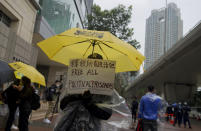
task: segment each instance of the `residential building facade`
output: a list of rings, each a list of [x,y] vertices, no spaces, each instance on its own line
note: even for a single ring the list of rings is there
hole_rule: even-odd
[[[157,60],[169,49],[183,36],[183,22],[181,18],[180,10],[177,6],[177,5],[173,3],[169,3],[167,7],[168,8],[162,8],[158,10],[152,10],[151,15],[146,21],[146,26],[145,45],[145,54],[146,58],[145,63],[145,69],[149,68],[153,63]],[[165,30],[165,25],[166,25],[166,29]],[[165,19],[166,21],[166,23],[165,24]],[[166,11],[166,15],[165,14]]]

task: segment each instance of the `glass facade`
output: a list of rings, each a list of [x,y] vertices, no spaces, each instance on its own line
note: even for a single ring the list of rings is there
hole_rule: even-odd
[[[40,4],[42,8],[41,12],[40,12],[41,14],[46,20],[52,28],[56,34],[58,34],[65,31],[66,30],[75,27],[83,28],[82,26],[81,19],[80,19],[78,11],[75,4],[74,0],[40,0]]]

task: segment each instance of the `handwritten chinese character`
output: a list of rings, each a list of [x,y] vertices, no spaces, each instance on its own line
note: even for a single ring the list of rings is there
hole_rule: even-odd
[[[113,63],[109,63],[109,67],[111,68],[115,68],[115,64]]]
[[[86,65],[86,61],[84,60],[80,60],[80,67],[85,67]]]
[[[87,63],[87,67],[93,67],[93,62],[88,60]]]
[[[103,62],[103,66],[104,68],[108,68],[108,66],[109,66],[107,62]]]
[[[78,60],[76,59],[77,60],[72,60],[71,63],[71,67],[78,67]]]

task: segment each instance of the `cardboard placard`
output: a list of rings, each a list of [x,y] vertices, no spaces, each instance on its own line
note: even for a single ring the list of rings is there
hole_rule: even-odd
[[[114,87],[115,71],[115,65],[116,65],[115,61],[102,60],[96,59],[72,59],[74,60],[70,60],[70,63],[67,75],[67,93],[70,94],[82,94],[84,91],[89,90],[93,94],[112,95],[112,91]]]

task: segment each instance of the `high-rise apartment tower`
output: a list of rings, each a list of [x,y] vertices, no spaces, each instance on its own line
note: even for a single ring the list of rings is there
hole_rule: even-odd
[[[164,54],[164,50],[165,52],[169,49],[182,37],[183,33],[183,22],[181,19],[181,15],[180,10],[177,6],[177,5],[173,3],[169,3],[167,7],[168,8],[162,8],[158,10],[152,10],[151,15],[146,21],[146,27],[145,46],[145,54],[146,58],[145,63],[145,69],[146,69],[151,66],[154,62],[160,58],[160,56]],[[167,18],[166,24],[165,23],[165,17]],[[164,40],[164,36],[166,36],[166,40]],[[165,16],[165,11],[166,10],[167,11]],[[165,30],[165,25],[166,25],[166,29]],[[165,42],[166,44],[163,43]],[[165,44],[165,49],[164,47]],[[166,30],[166,34],[165,32]]]

